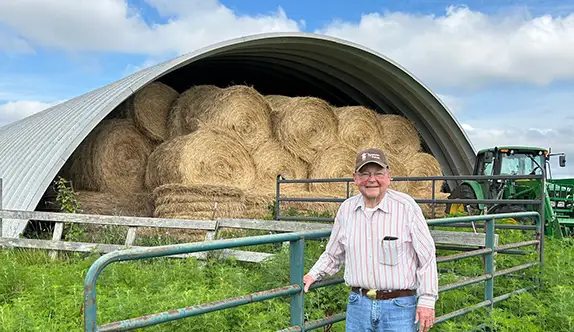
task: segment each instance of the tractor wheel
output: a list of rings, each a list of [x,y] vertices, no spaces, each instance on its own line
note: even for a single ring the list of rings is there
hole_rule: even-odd
[[[520,205],[499,205],[493,209],[490,213],[493,214],[511,213],[522,212],[526,212],[528,211],[524,206]],[[519,218],[509,218],[505,220],[511,223],[516,224],[520,223],[526,225],[536,225],[536,217],[521,217]]]
[[[465,204],[449,203],[446,207],[446,213],[452,215],[456,215],[464,212],[470,215],[474,215],[479,214],[478,204]],[[477,199],[473,189],[468,185],[463,184],[455,189],[448,197],[448,199]],[[467,210],[466,206],[468,206],[468,210]]]

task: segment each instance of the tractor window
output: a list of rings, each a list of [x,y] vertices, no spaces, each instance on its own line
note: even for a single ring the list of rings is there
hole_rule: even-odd
[[[542,170],[538,166],[527,154],[519,154],[509,155],[503,154],[502,157],[501,169],[500,174],[503,175],[528,175],[534,172],[533,174],[541,174]],[[542,157],[538,156],[532,156],[543,168],[544,166],[544,161]]]

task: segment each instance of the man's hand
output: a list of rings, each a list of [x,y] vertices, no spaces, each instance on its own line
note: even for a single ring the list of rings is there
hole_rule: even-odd
[[[305,294],[307,291],[308,293],[309,286],[315,282],[314,278],[311,275],[307,274],[303,277],[304,289]]]
[[[420,320],[420,331],[423,332],[427,332],[433,325],[435,321],[435,310],[430,308],[422,307],[418,306],[416,311],[415,324],[419,322]]]

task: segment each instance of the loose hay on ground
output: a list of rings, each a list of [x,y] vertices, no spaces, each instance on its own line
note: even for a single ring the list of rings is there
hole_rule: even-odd
[[[309,179],[336,178],[347,178],[353,176],[356,152],[348,146],[337,142],[336,144],[318,153],[315,159],[311,162],[309,170]],[[342,182],[335,182],[331,183],[309,183],[309,190],[310,192],[334,195],[346,195],[346,183]]]
[[[131,193],[144,191],[145,167],[149,156],[154,149],[154,145],[136,129],[131,120],[120,119],[104,120],[81,144],[72,157],[73,158],[70,168],[70,177],[77,189],[105,192]]]
[[[421,147],[421,143],[419,135],[414,125],[409,120],[402,116],[391,114],[377,114],[379,121],[383,140],[382,144],[385,148],[385,150],[398,154],[408,155],[419,151]]]
[[[274,125],[274,132],[281,143],[285,148],[296,156],[307,162],[311,162],[317,153],[334,144],[338,139],[338,121],[329,104],[325,101],[318,98],[310,97],[291,97],[287,98],[281,98],[273,103]]]
[[[340,140],[355,150],[358,151],[379,145],[383,140],[381,133],[381,128],[375,111],[374,111],[362,106],[349,106],[347,107],[339,107],[333,109],[338,118],[338,131]]]
[[[200,129],[190,134],[177,137],[160,145],[151,155],[147,166],[146,181],[146,186],[151,189],[166,184],[176,183],[186,185],[211,185],[220,183],[242,189],[251,188],[255,179],[255,164],[252,157],[238,138],[231,135],[207,129]]]
[[[297,157],[287,150],[281,147],[281,144],[275,139],[269,139],[261,144],[253,153],[253,157],[256,167],[256,183],[253,189],[259,189],[265,192],[274,192],[276,188],[276,179],[278,174],[281,174],[288,179],[307,179],[308,165],[304,161]],[[290,184],[282,184],[281,191],[303,191],[308,190],[308,184]]]
[[[135,124],[140,131],[149,138],[155,141],[162,142],[168,138],[167,119],[173,103],[177,100],[179,93],[171,87],[159,82],[153,82],[145,87],[130,98],[127,108],[128,116],[132,118]]]

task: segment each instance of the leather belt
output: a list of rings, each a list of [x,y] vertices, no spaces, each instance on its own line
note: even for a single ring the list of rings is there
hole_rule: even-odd
[[[397,298],[398,297],[411,296],[416,294],[416,290],[407,290],[409,289],[401,290],[386,290],[362,289],[358,287],[352,287],[351,290],[356,293],[358,293],[371,299],[383,299],[381,300]]]

